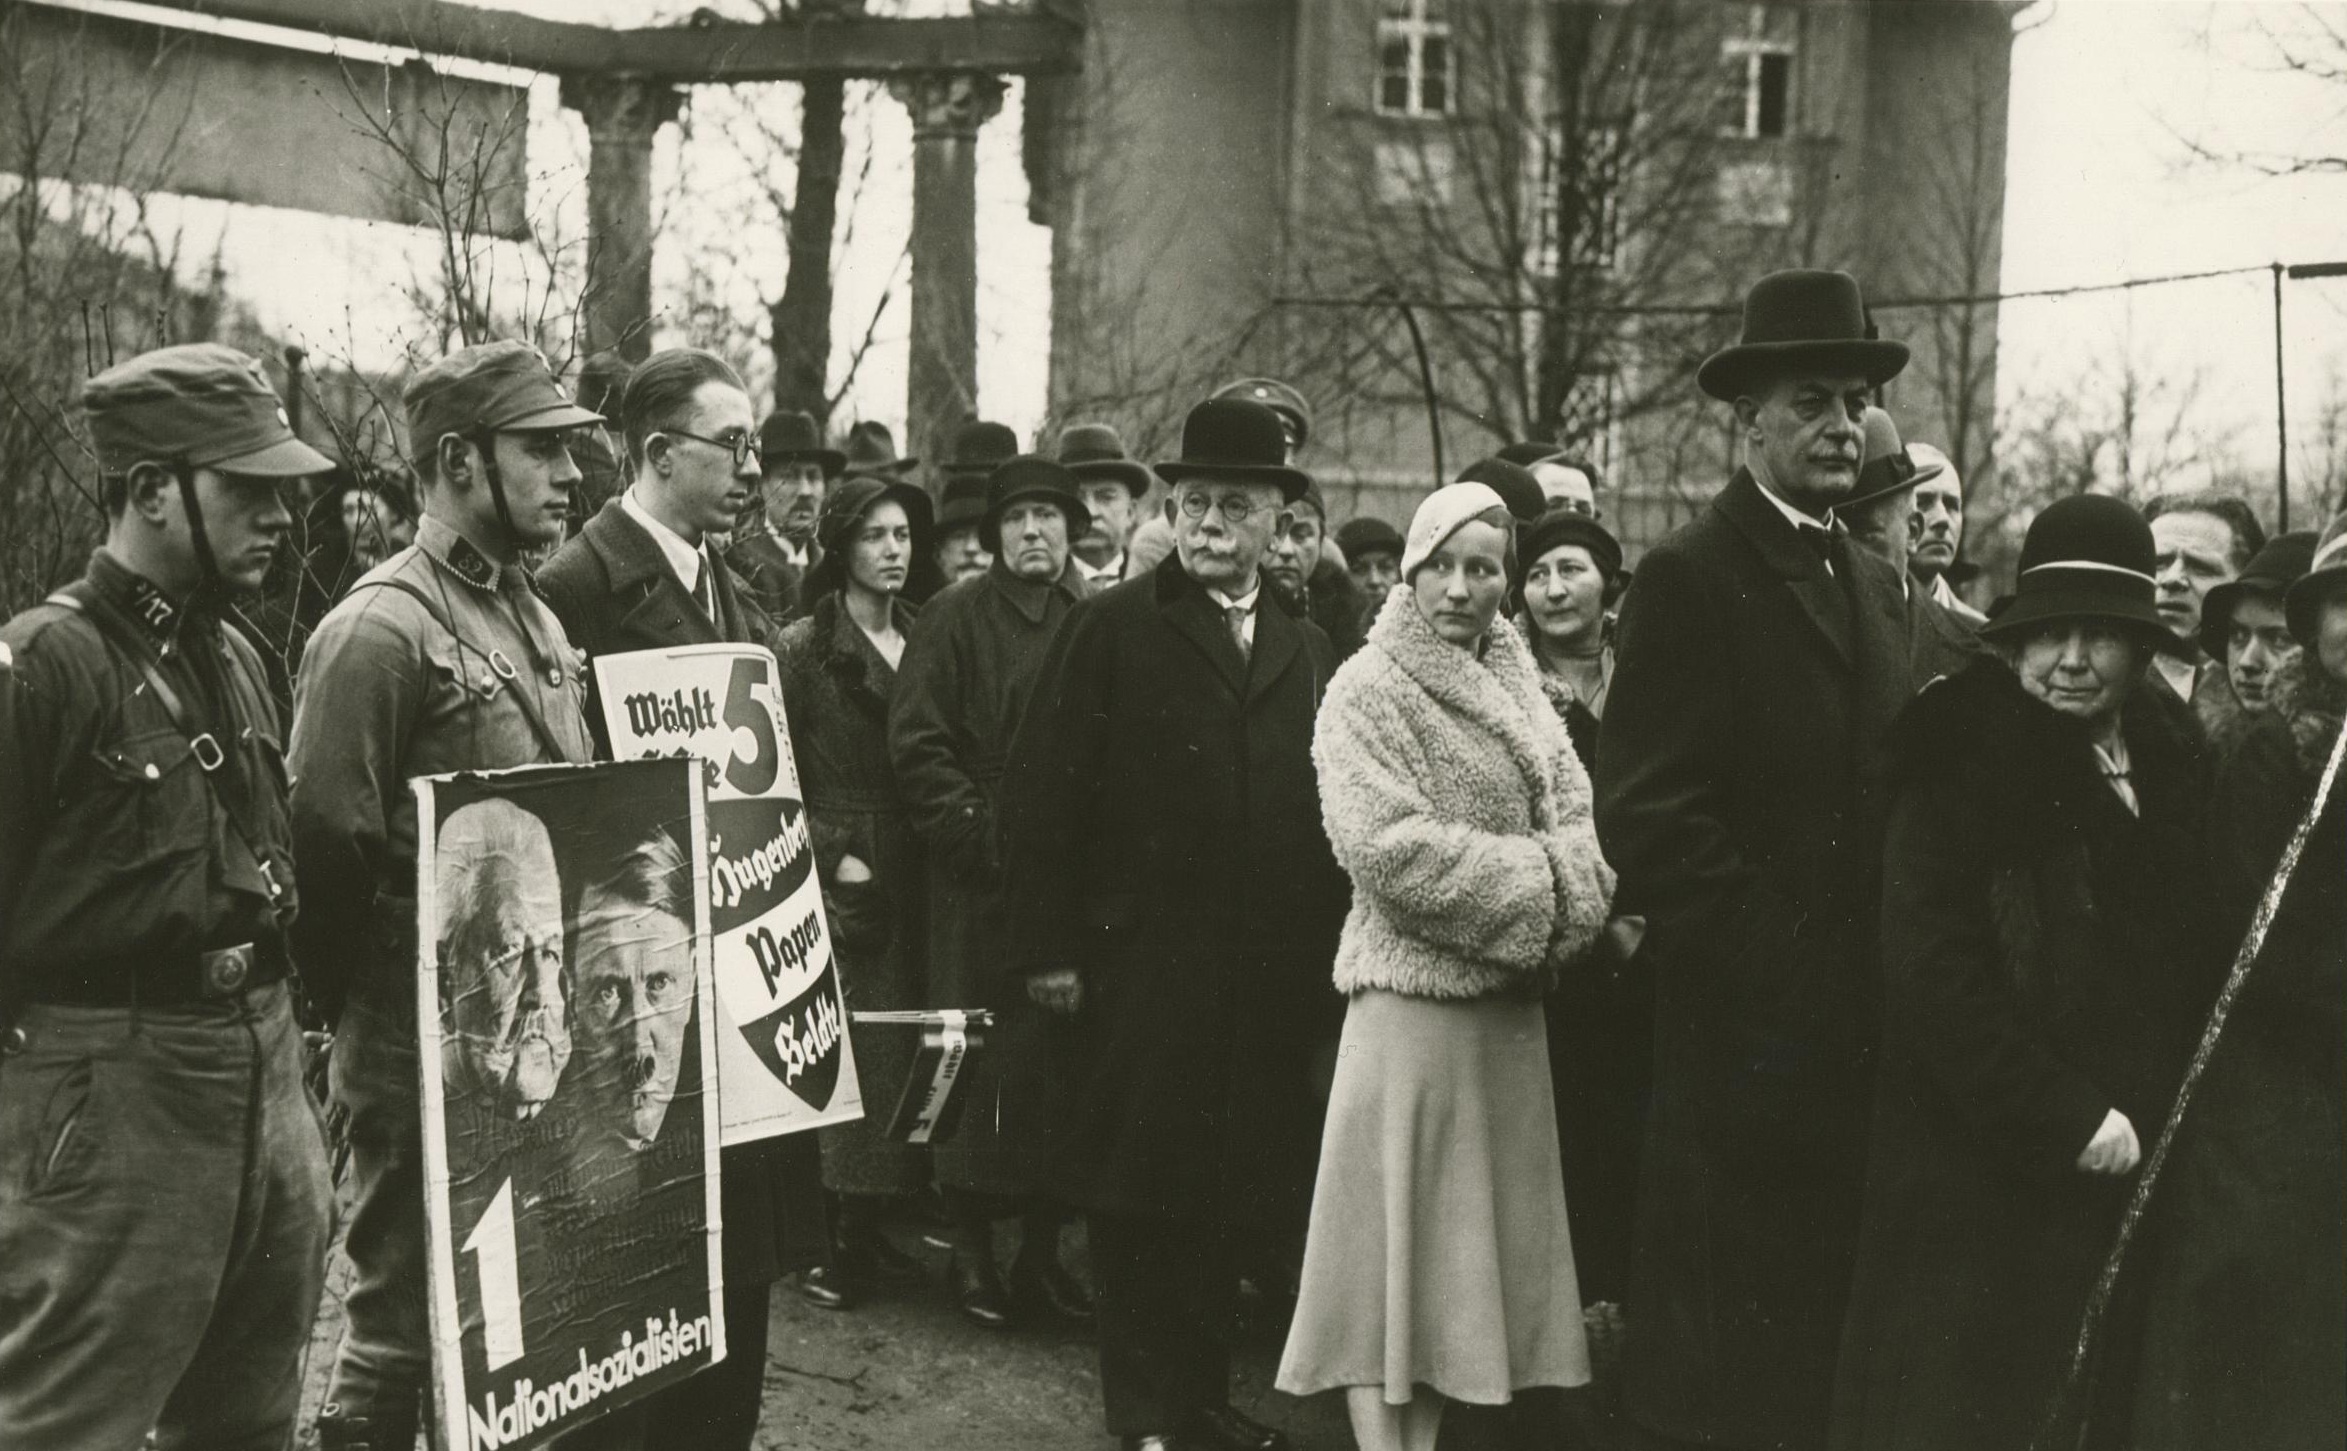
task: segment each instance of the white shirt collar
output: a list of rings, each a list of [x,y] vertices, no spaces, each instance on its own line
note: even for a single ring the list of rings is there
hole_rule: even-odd
[[[2198,672],[2195,664],[2162,651],[2154,657],[2154,664],[2178,697],[2189,703],[2193,699]]]
[[[636,488],[632,485],[620,497],[621,509],[645,530],[659,547],[668,564],[689,595],[697,591],[703,566],[703,554],[699,548],[688,543],[646,509],[636,497]]]
[[[1769,489],[1761,480],[1761,474],[1755,471],[1755,481],[1764,497],[1798,529],[1804,527],[1825,529],[1830,533],[1834,524],[1833,512],[1829,507],[1823,519],[1812,516],[1791,505]]]
[[[1209,587],[1207,592],[1224,609],[1236,608],[1252,613],[1261,590],[1261,576],[1259,572],[1256,586],[1243,596],[1232,596],[1218,589]]]
[[[1081,558],[1077,559],[1078,568],[1087,580],[1097,580],[1104,579],[1121,581],[1125,573],[1126,553],[1120,550],[1116,555],[1097,567],[1085,563]]]

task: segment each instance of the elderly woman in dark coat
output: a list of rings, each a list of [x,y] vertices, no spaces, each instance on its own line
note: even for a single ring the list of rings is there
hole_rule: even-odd
[[[2307,840],[2179,1129],[2159,1197],[2164,1224],[2147,1277],[2147,1326],[2134,1429],[2140,1451],[2212,1451],[2239,1446],[2271,1451],[2332,1451],[2347,1443],[2347,782],[2336,782]],[[2277,673],[2268,701],[2220,776],[2218,810],[2260,811],[2267,819],[2246,835],[2249,879],[2224,918],[2233,933],[2245,931],[2336,750],[2347,703],[2347,515],[2331,524],[2313,570],[2287,591],[2287,624],[2304,651]]]
[[[2159,633],[2150,530],[2129,506],[2109,496],[2069,496],[2033,522],[2023,549],[2018,593],[1984,631],[2004,657],[1979,659],[1920,693],[1893,731],[1885,853],[1883,1042],[1860,1247],[1835,1394],[1830,1444],[1838,1448],[2018,1448],[2028,1446],[2059,1387],[2092,1285],[2113,1239],[2140,1160],[2168,1113],[2213,982],[2215,948],[2200,856],[2203,775],[2197,747],[2141,688]],[[2125,1399],[2134,1350],[2133,1282],[2125,1282],[2098,1358],[2091,1445],[2123,1444]]]
[[[914,610],[902,596],[932,579],[930,501],[919,487],[896,480],[854,475],[835,487],[818,518],[819,561],[802,581],[807,613],[784,630],[778,641],[782,691],[844,993],[851,1011],[916,1009],[929,1005],[925,959],[925,886],[921,850],[889,756],[885,724]],[[887,1242],[877,1221],[887,1198],[926,1190],[930,1179],[929,1152],[887,1136],[885,1100],[906,1077],[915,1045],[908,1032],[850,1030],[868,1110],[863,1121],[820,1129],[823,1184],[840,1198],[835,1257],[802,1279],[802,1294],[824,1308],[846,1308],[878,1274],[915,1275],[919,1264]]]

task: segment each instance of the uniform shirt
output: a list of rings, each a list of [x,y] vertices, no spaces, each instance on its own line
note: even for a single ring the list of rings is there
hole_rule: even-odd
[[[297,692],[291,761],[293,825],[303,893],[315,909],[304,923],[303,939],[318,945],[305,962],[330,954],[346,960],[356,947],[397,957],[412,950],[395,933],[412,926],[417,826],[409,780],[421,776],[593,758],[583,704],[586,663],[522,571],[497,565],[441,520],[426,517],[414,544],[366,575],[322,621],[305,650]],[[525,698],[554,739],[550,748],[523,703]],[[432,609],[392,581],[409,581],[432,602]]]
[[[254,649],[207,614],[181,607],[101,548],[84,576],[117,627],[138,635],[155,653],[154,665],[196,724],[236,758],[222,768],[243,783],[245,827],[266,871],[228,840],[234,827],[185,735],[146,687],[136,661],[110,642],[87,611],[44,602],[0,626],[0,645],[13,660],[0,719],[0,765],[10,817],[0,824],[0,995],[39,999],[43,982],[69,983],[126,962],[152,963],[275,936],[294,911],[292,856],[279,722]],[[200,670],[195,653],[212,656]]]

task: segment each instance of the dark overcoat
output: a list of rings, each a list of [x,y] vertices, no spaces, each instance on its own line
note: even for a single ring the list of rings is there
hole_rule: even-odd
[[[1052,637],[1086,589],[1072,561],[1056,582],[1022,581],[998,561],[986,574],[948,586],[922,608],[903,657],[889,720],[889,747],[902,795],[924,848],[927,878],[929,1007],[993,1009],[997,1025],[964,1090],[970,1097],[955,1135],[935,1149],[936,1177],[948,1187],[994,1194],[1031,1193],[1046,1150],[1051,1089],[1039,1022],[1021,984],[1006,973],[995,799],[1013,736]]]
[[[2168,1112],[2214,983],[2217,935],[2202,844],[2205,769],[2197,747],[2139,687],[2122,720],[2139,817],[2108,786],[2081,724],[2030,696],[2003,662],[1986,658],[1925,689],[1894,732],[1882,916],[1885,992],[1883,1042],[1862,1235],[1834,1404],[1832,1447],[1969,1450],[2028,1446],[2062,1378],[2089,1293],[2116,1233],[2133,1178],[2086,1174],[2075,1163],[2112,1108],[2129,1118],[2147,1154]],[[2134,1367],[2137,1316],[2125,1309],[2111,1317],[2097,1384],[2121,1392]],[[2095,1446],[2124,1444],[2122,1430],[2099,1412]]]
[[[762,611],[777,622],[786,622],[801,614],[803,583],[809,565],[793,557],[785,543],[769,531],[759,530],[736,533],[726,552],[726,562],[744,584],[748,593]]]
[[[1972,626],[1940,602],[1921,584],[1912,584],[1905,600],[1909,631],[1912,677],[1918,688],[1939,677],[1957,673],[1974,658],[1987,652]]]
[[[574,645],[590,656],[717,642],[770,644],[771,621],[741,597],[737,583],[720,564],[713,582],[721,619],[712,623],[679,581],[655,539],[613,498],[536,573],[536,584]],[[813,1262],[826,1252],[828,1237],[814,1136],[801,1134],[724,1149],[721,1176],[726,1278],[734,1284],[769,1283],[779,1272]],[[611,749],[589,670],[588,720],[600,755],[608,759]]]
[[[1185,573],[1178,554],[1073,610],[1046,660],[1004,782],[1003,826],[1011,969],[1021,976],[1074,968],[1086,995],[1075,1019],[1053,1025],[1067,1084],[1054,1181],[1067,1202],[1098,1213],[1262,1225],[1292,1221],[1315,1168],[1309,1063],[1314,1034],[1338,1003],[1330,977],[1349,888],[1325,837],[1311,747],[1315,714],[1335,665],[1325,634],[1259,597],[1251,657],[1242,657],[1214,600]]]
[[[933,1006],[926,973],[926,887],[920,846],[888,752],[886,715],[899,677],[845,609],[844,597],[836,591],[815,601],[809,613],[784,629],[778,643],[784,704],[810,828],[818,880],[830,923],[843,992],[851,1012],[910,1010]],[[821,1130],[824,1184],[836,1192],[875,1195],[911,1194],[929,1183],[929,1150],[895,1140],[885,1132],[895,1098],[908,1078],[918,1041],[904,1028],[850,1030],[867,1109],[864,1120]],[[840,880],[840,863],[852,855],[871,875],[854,884]],[[896,627],[909,634],[916,611],[900,601],[892,605]]]
[[[2347,1154],[2347,783],[2337,785],[2305,847],[2175,1142],[2163,1191],[2163,1231],[2147,1276],[2146,1335],[2133,1430],[2141,1451],[2192,1451],[2235,1446],[2293,1450],[2347,1446]],[[2303,660],[2304,682],[2287,669],[2278,710],[2252,718],[2219,766],[2211,815],[2236,817],[2230,829],[2212,833],[2218,868],[2246,867],[2227,884],[2239,892],[2221,918],[2231,939],[2238,939],[2307,809],[2339,730],[2343,691]]]
[[[1648,917],[1641,955],[1657,985],[1654,1074],[1626,1312],[1625,1389],[1631,1413],[1657,1432],[1732,1446],[1816,1445],[1823,1437],[1859,1208],[1875,1028],[1879,821],[1873,769],[1884,732],[1911,692],[1908,638],[1899,582],[1887,563],[1839,538],[1833,575],[1742,470],[1701,516],[1647,552],[1624,602],[1598,752],[1597,825],[1606,856],[1622,875],[1616,910]]]

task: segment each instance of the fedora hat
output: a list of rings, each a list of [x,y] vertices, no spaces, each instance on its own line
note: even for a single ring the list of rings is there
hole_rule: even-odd
[[[1301,393],[1287,383],[1269,377],[1251,377],[1235,380],[1217,389],[1211,397],[1242,399],[1261,404],[1287,420],[1295,434],[1295,449],[1301,449],[1309,441],[1313,413]]]
[[[1862,457],[1857,485],[1852,494],[1834,506],[1839,513],[1861,508],[1942,475],[1946,466],[1938,462],[1920,462],[1903,444],[1895,422],[1887,410],[1872,405],[1864,411]]]
[[[1016,434],[1004,424],[972,419],[959,425],[949,439],[945,455],[935,466],[947,479],[969,473],[983,479],[991,475],[997,467],[1020,453]]]
[[[1815,372],[1857,374],[1878,385],[1897,375],[1909,361],[1906,345],[1874,336],[1857,279],[1844,272],[1796,269],[1772,273],[1756,281],[1744,299],[1742,329],[1738,342],[1709,356],[1696,372],[1699,388],[1725,402],[1750,393],[1757,383],[1797,369]]]
[[[965,527],[977,529],[987,517],[986,480],[973,475],[948,478],[945,482],[935,523],[940,535]]]
[[[933,542],[933,507],[927,492],[914,483],[872,474],[853,474],[829,491],[816,521],[815,538],[821,555],[805,575],[801,598],[809,602],[845,587],[847,580],[847,555],[853,533],[874,508],[884,502],[896,502],[904,508],[913,539],[907,562],[907,591],[934,583]]]
[[[2111,495],[2082,494],[2062,497],[2042,510],[2029,526],[2021,551],[2015,592],[1979,631],[1985,639],[2014,635],[2051,622],[2085,617],[2137,625],[2149,641],[2171,638],[2155,606],[2155,549],[2150,528],[2136,508]]]
[[[2314,649],[2319,618],[2325,604],[2347,589],[2347,512],[2332,519],[2319,539],[2306,572],[2288,587],[2285,603],[2287,621],[2293,637],[2310,650]]]
[[[1061,431],[1058,442],[1057,459],[1080,481],[1091,480],[1121,482],[1138,499],[1155,481],[1147,466],[1131,458],[1116,429],[1104,423],[1072,424]]]
[[[1239,397],[1212,397],[1192,407],[1184,422],[1181,458],[1157,463],[1154,470],[1171,484],[1201,476],[1243,481],[1275,484],[1289,504],[1303,496],[1310,482],[1308,475],[1286,463],[1286,441],[1277,415],[1269,405]]]
[[[847,455],[826,445],[820,429],[812,415],[802,411],[778,411],[768,415],[758,428],[762,468],[785,462],[817,461],[827,478],[836,477],[845,467]]]
[[[909,474],[919,463],[918,457],[899,457],[892,432],[885,423],[867,420],[856,423],[847,434],[844,445],[845,470],[851,473],[903,476]]]
[[[1068,516],[1068,539],[1072,544],[1090,528],[1090,515],[1076,487],[1076,477],[1061,463],[1038,455],[1017,455],[1003,462],[989,476],[985,485],[984,542],[990,552],[998,550],[1002,515],[1013,502],[1036,498],[1060,507]]]

